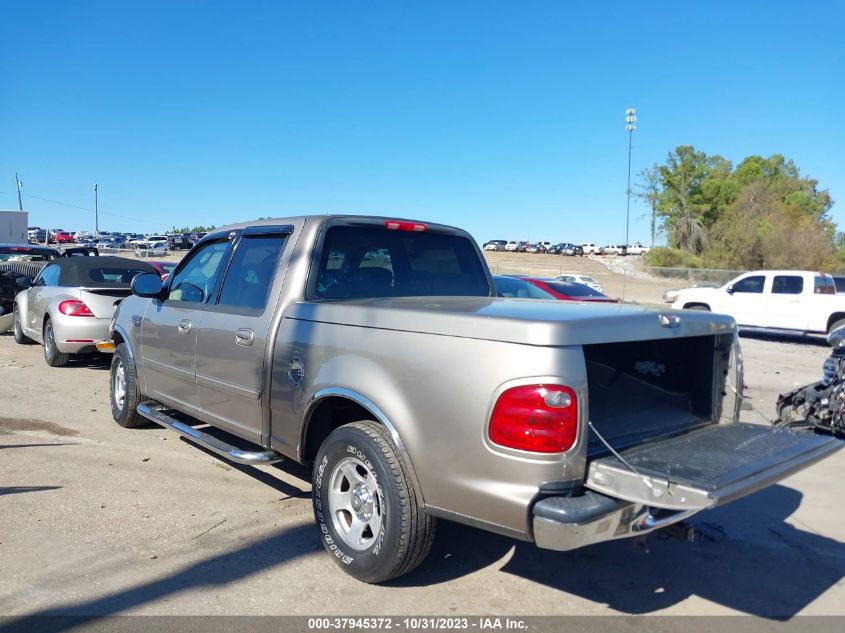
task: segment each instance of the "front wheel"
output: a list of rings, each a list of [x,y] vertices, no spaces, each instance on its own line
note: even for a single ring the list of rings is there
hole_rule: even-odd
[[[421,508],[411,483],[386,427],[371,421],[361,421],[342,426],[331,433],[320,448],[315,462],[312,498],[315,517],[319,527],[324,547],[342,569],[359,580],[369,583],[384,582],[410,572],[420,564],[429,552],[435,531],[435,522]]]
[[[835,330],[840,327],[845,326],[845,319],[839,319],[832,323],[828,329],[828,334],[829,334]]]
[[[13,311],[13,337],[16,343],[21,344],[28,344],[33,341],[23,333],[19,309],[17,305],[15,305]]]
[[[710,311],[710,307],[704,304],[692,304],[690,305],[684,306],[684,309],[690,310],[703,311]]]

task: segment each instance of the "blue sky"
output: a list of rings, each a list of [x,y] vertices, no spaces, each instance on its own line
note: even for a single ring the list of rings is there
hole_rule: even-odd
[[[18,208],[13,174],[20,171],[31,224],[69,229],[93,228],[93,183],[100,185],[101,229],[159,232],[173,225],[220,224],[265,216],[336,212],[410,217],[462,226],[480,241],[491,239],[624,242],[628,138],[624,128],[624,108],[637,107],[639,120],[633,147],[633,173],[663,159],[682,143],[737,161],[750,154],[783,153],[837,199],[831,215],[845,230],[845,45],[841,36],[845,3],[832,2],[422,2],[48,2],[3,2],[0,28],[0,208]],[[644,206],[632,203],[630,240],[649,240]]]

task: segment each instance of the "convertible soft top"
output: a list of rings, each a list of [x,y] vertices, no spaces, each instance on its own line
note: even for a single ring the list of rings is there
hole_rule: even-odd
[[[106,287],[110,288],[119,287],[128,287],[136,274],[143,273],[152,273],[157,274],[155,268],[144,262],[129,260],[121,257],[107,256],[98,257],[75,257],[61,258],[50,263],[50,267],[55,266],[60,270],[58,285],[66,287]]]

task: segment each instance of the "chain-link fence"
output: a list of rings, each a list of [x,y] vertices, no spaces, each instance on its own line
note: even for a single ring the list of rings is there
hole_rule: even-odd
[[[653,277],[682,280],[690,286],[698,284],[711,284],[715,286],[721,286],[746,271],[738,270],[702,269],[685,268],[645,267],[642,269]]]
[[[678,268],[638,266],[630,271],[613,270],[609,267],[607,272],[615,272],[619,274],[626,274],[630,277],[664,279],[668,281],[677,280],[677,284],[693,286],[699,284],[711,284],[715,286],[721,286],[746,271],[736,270]],[[579,268],[576,261],[574,266],[566,261],[559,264],[545,263],[527,259],[524,265],[516,262],[487,262],[492,274],[497,275],[517,274],[546,277],[553,277],[566,273],[571,273]]]
[[[560,265],[536,262],[533,260],[526,260],[525,265],[515,262],[488,262],[488,267],[493,275],[523,275],[541,277],[554,277],[566,273],[577,273],[578,267],[564,264]]]

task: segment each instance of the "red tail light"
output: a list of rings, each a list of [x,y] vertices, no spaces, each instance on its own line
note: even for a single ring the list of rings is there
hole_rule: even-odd
[[[578,410],[577,396],[571,388],[561,385],[527,385],[508,389],[498,398],[490,419],[489,436],[493,443],[514,449],[542,453],[554,453],[566,451],[574,445],[577,436]]]
[[[419,223],[400,221],[389,221],[384,222],[385,229],[416,232],[423,232],[427,230],[427,225]]]
[[[61,302],[58,307],[59,312],[67,316],[92,317],[95,316],[91,311],[86,304],[78,300],[67,300]]]

